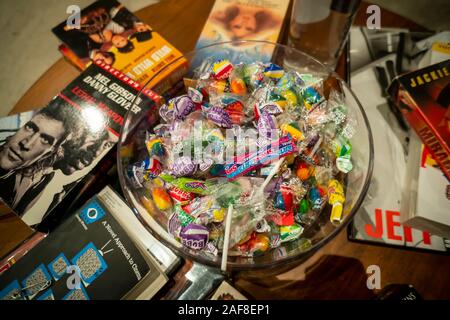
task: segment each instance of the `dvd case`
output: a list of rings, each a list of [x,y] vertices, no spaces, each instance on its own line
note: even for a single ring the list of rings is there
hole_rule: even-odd
[[[146,90],[136,99],[137,94],[141,91],[140,85],[119,71],[104,63],[96,62],[73,81],[45,107],[35,113],[13,134],[8,137],[0,148],[0,198],[30,226],[39,224],[79,181],[88,174],[116,143],[127,111],[139,113],[143,106],[156,106],[161,98],[150,90]]]
[[[0,278],[0,300],[94,300],[117,299],[149,299],[167,282],[167,278],[154,261],[143,254],[110,212],[99,197],[94,197],[53,232],[41,241],[29,252],[10,268],[4,272]]]

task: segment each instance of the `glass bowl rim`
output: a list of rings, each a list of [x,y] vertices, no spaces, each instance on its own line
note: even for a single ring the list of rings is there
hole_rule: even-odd
[[[138,98],[147,87],[151,81],[157,77],[175,63],[193,56],[200,51],[213,47],[236,43],[246,43],[265,44],[280,48],[284,50],[291,50],[304,56],[319,66],[321,70],[326,71],[328,76],[332,76],[349,91],[356,103],[363,120],[368,133],[369,147],[369,162],[365,180],[361,191],[356,201],[346,219],[336,228],[322,239],[306,250],[294,255],[285,257],[281,259],[254,264],[251,263],[243,264],[227,261],[227,271],[243,271],[267,269],[273,269],[283,264],[287,265],[299,260],[303,257],[309,258],[336,237],[342,230],[346,230],[347,226],[361,206],[368,191],[373,173],[374,161],[374,152],[373,137],[369,121],[365,112],[358,98],[348,84],[333,70],[312,56],[298,49],[282,44],[268,41],[254,40],[237,40],[230,41],[218,42],[192,50],[184,54],[167,65],[147,81],[136,96],[132,103]],[[125,126],[129,117],[130,110],[125,114],[124,123],[120,132],[117,151],[117,168],[119,175],[119,182],[123,193],[129,206],[148,232],[164,245],[171,249],[176,254],[180,254],[183,258],[215,268],[220,269],[220,261],[216,263],[209,259],[203,256],[193,254],[189,251],[183,251],[182,248],[176,247],[157,232],[155,232],[141,216],[141,212],[133,205],[133,196],[128,193],[124,176],[120,153]],[[150,219],[154,219],[150,214]]]

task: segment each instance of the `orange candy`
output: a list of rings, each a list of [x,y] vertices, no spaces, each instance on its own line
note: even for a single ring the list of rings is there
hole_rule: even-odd
[[[299,164],[298,168],[297,166],[296,174],[297,176],[300,180],[305,181],[310,178],[310,177],[312,173],[312,169],[305,163],[303,162]]]
[[[165,210],[170,209],[172,206],[172,201],[170,197],[164,188],[157,188],[153,189],[152,194],[153,200],[157,208],[164,211]]]
[[[247,90],[245,82],[241,79],[240,78],[236,78],[232,80],[231,79],[231,84],[230,84],[232,92],[239,95],[245,95],[247,94]]]

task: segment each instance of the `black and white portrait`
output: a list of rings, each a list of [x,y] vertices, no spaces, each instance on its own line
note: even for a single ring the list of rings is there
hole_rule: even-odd
[[[39,223],[49,210],[60,201],[71,186],[85,176],[114,144],[117,138],[101,125],[93,131],[88,121],[98,121],[102,124],[102,119],[83,119],[83,113],[59,99],[54,99],[49,105],[37,112],[16,131],[9,129],[10,136],[4,138],[3,143],[0,147],[0,198],[24,220],[27,224],[32,225]],[[97,117],[103,117],[100,112]]]

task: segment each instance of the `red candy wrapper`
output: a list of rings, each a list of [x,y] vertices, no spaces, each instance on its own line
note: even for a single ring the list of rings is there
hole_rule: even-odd
[[[188,192],[182,190],[176,187],[171,187],[168,191],[169,194],[172,199],[177,203],[184,203],[193,199],[194,199],[195,195],[195,194]]]

